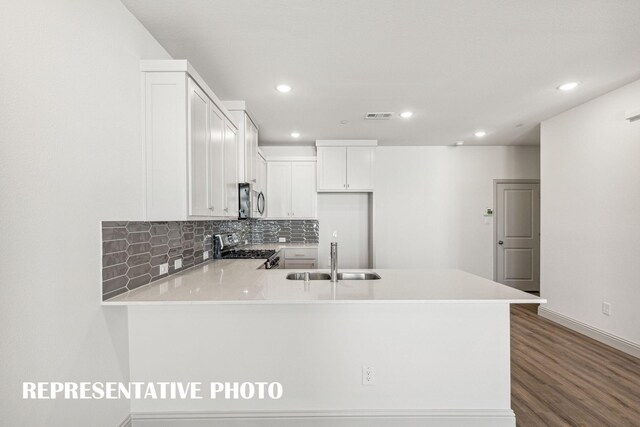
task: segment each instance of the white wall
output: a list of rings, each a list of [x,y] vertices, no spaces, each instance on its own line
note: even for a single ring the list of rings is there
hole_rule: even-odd
[[[47,1],[3,2],[0,18],[0,55],[3,59],[0,69],[0,189],[0,254],[2,277],[0,292],[1,357],[0,400],[1,425],[36,426],[89,425],[115,426],[129,413],[128,401],[24,401],[20,398],[22,381],[127,381],[129,373],[126,309],[100,307],[101,255],[99,222],[105,219],[142,218],[142,149],[140,137],[141,112],[139,59],[168,59],[168,54],[119,1]]]
[[[297,146],[293,145],[279,146],[270,146],[272,145],[264,146],[260,145],[259,147],[267,158],[276,156],[277,157],[283,156],[285,157],[290,156],[315,157],[317,154],[315,146]]]
[[[330,268],[330,244],[333,240],[338,242],[338,265],[339,269],[358,268],[369,268],[369,193],[318,193],[319,246],[319,268]],[[337,231],[337,240],[333,236],[333,231]]]
[[[542,209],[541,214],[541,295],[549,300],[546,309],[605,332],[640,345],[640,262],[640,121],[630,123],[624,119],[625,111],[640,108],[640,80],[568,111],[542,123],[541,140]],[[602,301],[610,302],[612,309],[610,318],[602,314]]]
[[[376,157],[374,230],[376,268],[457,268],[491,279],[493,275],[493,223],[485,224],[482,214],[485,209],[493,206],[493,179],[512,178],[525,178],[534,179],[539,177],[539,147],[473,147],[469,146],[453,147],[396,147],[382,146],[377,149]]]

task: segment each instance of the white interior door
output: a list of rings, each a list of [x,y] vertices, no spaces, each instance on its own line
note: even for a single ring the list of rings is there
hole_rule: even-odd
[[[540,186],[539,182],[496,182],[496,209],[495,213],[496,247],[495,269],[497,282],[525,291],[539,291],[540,287]]]

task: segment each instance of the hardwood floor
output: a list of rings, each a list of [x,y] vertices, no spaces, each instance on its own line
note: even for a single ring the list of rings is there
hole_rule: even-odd
[[[587,426],[591,427],[610,426],[640,426],[640,360],[547,320],[537,315],[537,305],[513,305],[511,309],[512,403],[518,427],[543,426]]]

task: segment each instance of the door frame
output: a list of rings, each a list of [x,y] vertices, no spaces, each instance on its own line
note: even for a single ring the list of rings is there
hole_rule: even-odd
[[[540,179],[494,179],[493,182],[493,281],[497,282],[497,265],[498,237],[497,239],[498,231],[497,226],[498,218],[497,203],[498,189],[497,191],[498,184],[540,184]]]

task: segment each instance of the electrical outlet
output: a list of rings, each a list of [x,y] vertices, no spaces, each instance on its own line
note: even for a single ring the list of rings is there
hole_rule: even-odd
[[[177,269],[175,270],[182,268],[182,259],[178,259],[174,261],[174,269]]]
[[[279,237],[278,240],[279,243],[284,243],[286,242],[286,238],[284,237]]]
[[[607,316],[610,316],[611,314],[611,304],[607,302],[603,302],[602,305],[602,313]]]
[[[209,258],[209,251],[204,251],[203,254],[203,259],[205,260]]]
[[[159,275],[168,274],[168,271],[169,267],[168,263],[164,263],[159,266]]]
[[[365,385],[375,385],[375,375],[373,367],[369,366],[362,366],[362,384]]]

